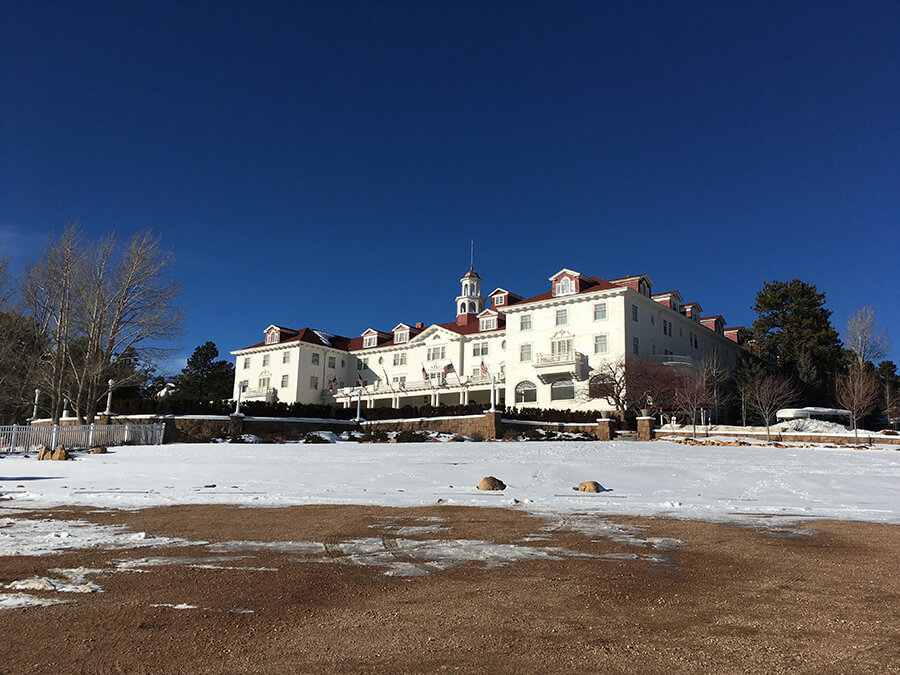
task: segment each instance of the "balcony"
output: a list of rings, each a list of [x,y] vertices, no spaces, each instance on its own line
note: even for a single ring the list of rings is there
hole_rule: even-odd
[[[269,402],[277,401],[277,392],[275,388],[264,388],[250,388],[246,389],[241,393],[241,397],[243,400],[256,399],[263,399]]]
[[[587,360],[585,355],[575,351],[567,351],[548,354],[539,353],[535,355],[534,366],[537,375],[544,384],[561,379],[581,379]]]

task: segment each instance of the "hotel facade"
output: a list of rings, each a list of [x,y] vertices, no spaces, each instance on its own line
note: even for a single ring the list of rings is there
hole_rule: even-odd
[[[653,294],[651,278],[645,274],[606,281],[564,268],[549,278],[548,291],[527,299],[500,287],[484,297],[481,278],[472,268],[460,279],[461,291],[455,300],[456,320],[445,324],[399,323],[387,332],[370,327],[358,337],[349,338],[309,328],[292,329],[272,324],[265,329],[263,342],[231,352],[235,359],[234,396],[242,399],[356,406],[359,399],[363,408],[491,403],[492,390],[498,406],[588,410],[610,410],[606,400],[589,398],[589,382],[604,362],[625,359],[644,359],[679,368],[697,367],[715,355],[728,371],[738,367],[741,327],[727,328],[721,315],[703,316],[698,302],[684,302],[678,291]]]

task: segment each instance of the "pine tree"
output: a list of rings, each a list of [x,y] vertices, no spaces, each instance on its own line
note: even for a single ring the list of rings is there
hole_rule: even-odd
[[[812,285],[796,279],[789,282],[775,281],[764,284],[752,308],[759,315],[752,327],[752,349],[760,358],[775,363],[782,374],[802,383],[804,398],[811,404],[827,405],[833,393],[834,382],[845,366],[845,358],[838,334],[830,322],[831,311],[824,308],[825,296]]]
[[[184,398],[199,400],[218,400],[231,398],[234,375],[234,367],[229,361],[217,360],[219,353],[215,343],[209,341],[197,347],[182,372],[177,378],[177,394]]]

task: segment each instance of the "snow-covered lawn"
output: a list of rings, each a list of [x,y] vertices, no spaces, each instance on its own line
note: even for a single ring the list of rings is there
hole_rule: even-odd
[[[737,521],[771,516],[900,523],[900,452],[893,449],[852,449],[688,446],[661,441],[647,443],[615,442],[516,442],[380,444],[181,444],[114,448],[106,455],[77,454],[77,462],[52,462],[6,454],[0,461],[0,516],[20,515],[23,509],[76,505],[132,509],[175,504],[231,504],[264,507],[309,504],[368,504],[398,507],[443,504],[523,508],[530,511],[587,512],[620,515],[646,515],[719,521]],[[509,486],[502,492],[479,492],[474,486],[486,475],[497,476]],[[596,494],[574,492],[572,487],[587,480],[597,480],[607,491]]]

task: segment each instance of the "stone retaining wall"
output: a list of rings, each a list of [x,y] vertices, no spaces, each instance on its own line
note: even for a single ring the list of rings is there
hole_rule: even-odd
[[[787,433],[783,434],[772,431],[769,438],[773,442],[783,442],[822,443],[841,445],[868,445],[879,444],[900,445],[900,437],[882,436],[876,436],[860,433],[858,438],[847,436]],[[758,432],[721,432],[717,431],[709,432],[698,428],[696,436],[689,431],[683,432],[653,430],[653,436],[658,439],[691,437],[700,438],[707,438],[711,436],[737,439],[742,438],[748,438],[766,441],[766,434]]]

